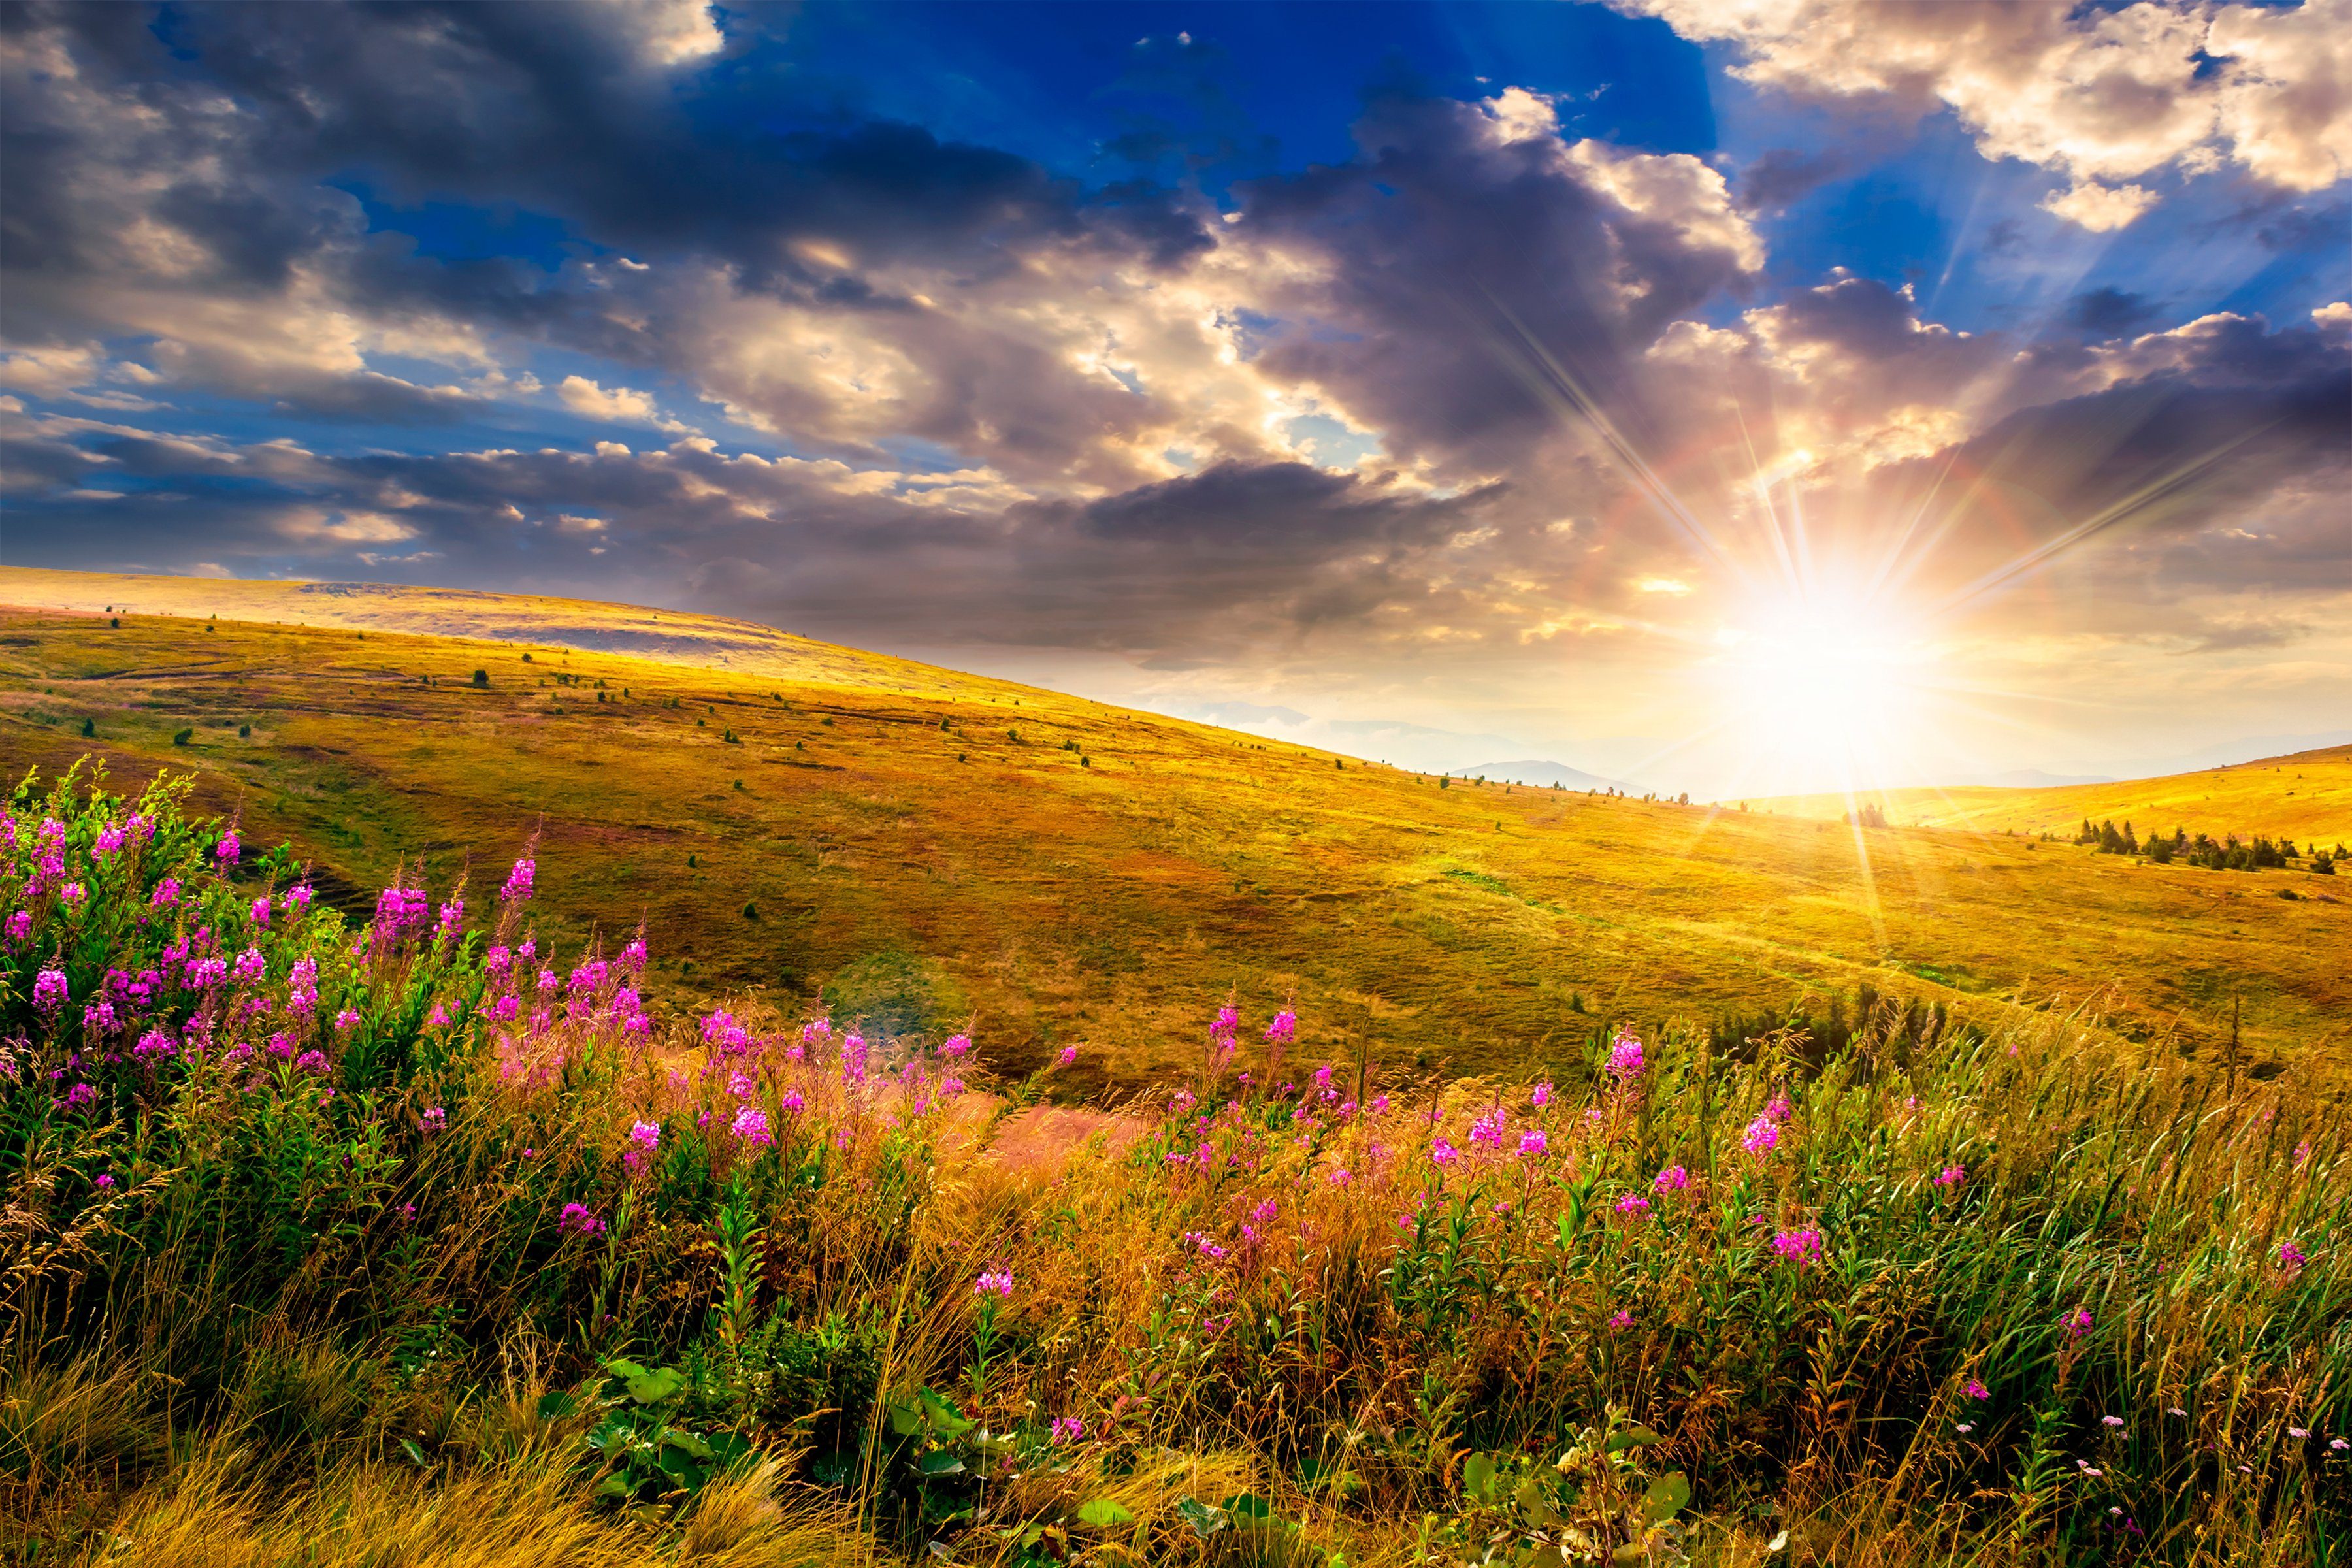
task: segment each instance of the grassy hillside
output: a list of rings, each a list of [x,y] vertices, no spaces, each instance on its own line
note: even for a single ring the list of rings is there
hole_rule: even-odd
[[[1596,1081],[1430,1083],[1300,1054],[1289,1016],[1220,1009],[1188,1021],[1223,1047],[1127,1110],[1129,1139],[1029,1143],[984,1040],[872,1041],[753,1003],[664,1025],[641,1011],[645,948],[530,951],[533,876],[497,866],[462,906],[412,891],[348,926],[283,859],[244,857],[221,821],[187,819],[168,784],[130,802],[60,786],[0,806],[0,1559],[62,1568],[847,1568],[919,1563],[982,1568],[2076,1568],[2094,1563],[2291,1568],[2343,1563],[2352,1515],[2352,1123],[2294,1075],[2262,1084],[2171,1061],[2142,1066],[2060,1018],[1920,1042],[1874,1031],[1826,1061],[1623,1036]]]
[[[1877,802],[1890,822],[1998,833],[2073,835],[2083,822],[2132,822],[2139,835],[2183,828],[2192,837],[2201,832],[2219,841],[2228,835],[2352,843],[2352,746],[2341,746],[2187,773],[2148,779],[2041,788],[1954,787],[1864,792],[1854,800]],[[1836,817],[1853,807],[1843,795],[1809,795],[1751,803],[1755,807],[1803,816]]]
[[[2299,871],[2216,874],[1969,831],[1853,831],[1818,821],[1437,781],[1216,730],[719,623],[604,606],[393,592],[353,598],[289,585],[161,584],[110,602],[187,605],[233,590],[247,620],[12,611],[0,626],[0,763],[54,771],[91,752],[129,785],[168,765],[197,772],[201,805],[241,814],[248,842],[289,839],[356,909],[404,858],[445,879],[472,863],[476,888],[537,831],[547,869],[541,918],[568,936],[646,923],[661,957],[649,988],[683,1001],[761,985],[781,1001],[832,984],[845,1006],[887,1006],[912,1024],[971,1015],[1001,1060],[1024,1070],[1075,1042],[1087,1068],[1123,1085],[1192,1062],[1201,1001],[1233,991],[1261,1013],[1294,995],[1313,1033],[1304,1048],[1460,1070],[1534,1070],[1583,1058],[1602,1020],[1658,1021],[1819,999],[1863,983],[1990,1016],[2011,1001],[2108,1014],[2119,1029],[2202,1052],[2223,1039],[2235,1001],[2256,1063],[2306,1049],[2333,1070],[2352,1005],[2352,917],[2331,881]],[[707,633],[734,668],[700,668],[617,653],[320,626],[322,603],[593,638],[651,620],[681,645]],[[0,589],[29,605],[71,600],[64,574],[11,573]]]

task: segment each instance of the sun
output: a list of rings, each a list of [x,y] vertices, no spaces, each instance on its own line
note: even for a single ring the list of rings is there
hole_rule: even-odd
[[[1894,618],[1864,602],[1811,600],[1762,606],[1718,634],[1714,665],[1727,726],[1739,739],[1752,771],[1760,777],[1806,775],[1832,787],[1856,788],[1894,782],[1926,742],[1932,657],[1921,640],[1906,635]]]

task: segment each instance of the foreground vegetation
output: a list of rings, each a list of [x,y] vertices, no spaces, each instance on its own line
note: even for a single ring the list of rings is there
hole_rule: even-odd
[[[537,857],[478,886],[395,880],[348,924],[284,855],[248,855],[233,824],[183,816],[175,783],[125,803],[71,778],[11,803],[0,945],[0,1501],[18,1561],[91,1563],[824,1562],[1353,1563],[2111,1562],[2309,1563],[2341,1559],[2352,1489],[2352,1156],[2343,1119],[2294,1068],[2267,1082],[2120,1059],[2104,1037],[2053,1023],[1924,1031],[1889,1008],[1826,1056],[1799,1039],[1614,1036],[1554,1082],[1424,1082],[1306,1050],[1292,1016],[1216,1008],[1183,1047],[1190,1065],[1076,1143],[1016,1138],[1075,1046],[1020,1079],[991,1079],[966,1035],[729,1005],[673,1027],[646,1012],[644,940],[625,931],[558,958],[537,931]]]
[[[641,984],[653,1018],[667,1024],[755,990],[778,1008],[889,1006],[898,1027],[976,1016],[1003,1069],[1025,1075],[1075,1042],[1085,1049],[1070,1079],[1128,1094],[1187,1068],[1201,997],[1228,994],[1258,1016],[1294,1004],[1307,1050],[1410,1070],[1537,1079],[1575,1067],[1601,1027],[1824,1008],[1864,985],[1994,1028],[2025,1028],[2043,1010],[2213,1064],[2228,1056],[2234,1018],[2247,1069],[2269,1073],[2295,1053],[2340,1070],[2352,998],[2352,884],[2303,868],[2220,874],[1997,832],[1852,829],[1833,822],[1435,778],[727,623],[611,606],[415,590],[109,578],[106,593],[215,595],[247,620],[22,613],[0,617],[0,765],[57,772],[90,751],[126,780],[190,770],[203,808],[239,817],[254,842],[290,841],[328,903],[355,917],[404,863],[440,879],[511,858],[535,827],[544,832],[541,930],[569,942],[644,922],[654,954]],[[686,658],[703,633],[725,668],[584,650],[599,639]],[[382,618],[539,639],[504,643],[385,630]],[[358,628],[317,625],[324,612],[380,618]],[[46,592],[56,574],[0,574]],[[2186,814],[2191,833],[2227,825]]]

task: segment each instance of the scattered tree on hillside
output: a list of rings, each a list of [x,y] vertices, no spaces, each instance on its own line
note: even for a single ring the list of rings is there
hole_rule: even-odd
[[[1857,811],[1845,813],[1843,819],[1849,826],[1857,826],[1867,828],[1885,828],[1889,826],[1882,809],[1876,802],[1864,804]]]

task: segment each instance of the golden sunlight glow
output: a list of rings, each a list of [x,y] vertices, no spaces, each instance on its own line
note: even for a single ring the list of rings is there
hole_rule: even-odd
[[[1761,778],[1810,773],[1833,787],[1865,788],[1892,780],[1927,739],[1921,725],[1930,657],[1925,647],[1861,604],[1815,602],[1767,607],[1718,635],[1715,659],[1727,726],[1741,736],[1752,770]]]

